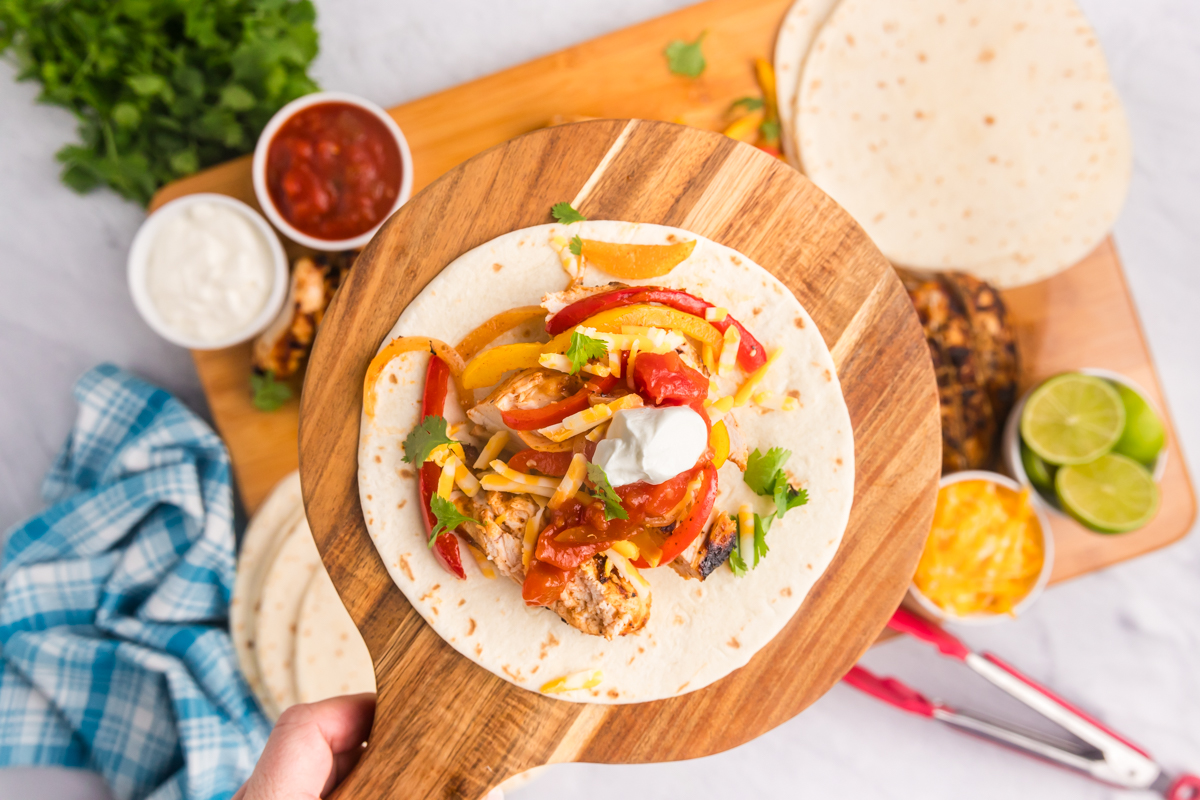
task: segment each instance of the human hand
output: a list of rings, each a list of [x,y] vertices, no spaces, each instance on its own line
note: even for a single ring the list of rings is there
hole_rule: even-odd
[[[332,791],[357,762],[372,724],[376,700],[372,693],[333,698],[316,703],[295,705],[285,710],[278,719],[252,775],[231,800],[317,800]]]

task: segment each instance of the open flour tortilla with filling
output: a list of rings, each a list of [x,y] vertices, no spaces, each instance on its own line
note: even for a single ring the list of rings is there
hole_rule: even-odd
[[[576,630],[549,609],[524,605],[521,585],[470,558],[475,549],[462,544],[467,578],[459,581],[438,564],[426,543],[416,469],[403,461],[405,437],[419,424],[428,353],[406,352],[390,360],[377,378],[373,415],[363,412],[359,449],[359,488],[367,529],[393,580],[426,621],[458,652],[507,681],[532,691],[557,678],[599,668],[604,676],[596,687],[555,695],[564,700],[599,703],[633,703],[671,697],[702,688],[744,665],[785,626],[834,556],[843,535],[853,501],[854,451],[852,428],[831,355],[812,318],[780,281],[736,251],[691,233],[658,225],[602,221],[537,226],[503,235],[457,258],[426,286],[401,315],[380,350],[397,336],[430,336],[453,345],[497,313],[520,306],[537,306],[546,293],[563,291],[569,279],[555,245],[573,237],[617,243],[664,244],[695,240],[694,252],[668,274],[638,283],[685,290],[727,310],[759,339],[768,353],[783,348],[757,389],[798,398],[795,411],[770,411],[750,403],[731,412],[749,449],[787,448],[792,454],[785,467],[790,484],[808,491],[808,503],[775,520],[767,538],[770,551],[755,568],[738,577],[724,563],[703,580],[686,580],[667,566],[640,570],[653,592],[648,622],[637,632],[608,639]],[[732,459],[721,466],[713,516],[735,514],[743,503],[766,515],[774,509],[771,498],[755,495]],[[548,339],[539,321],[510,331],[492,345]],[[445,416],[450,424],[464,422],[452,383]],[[607,284],[612,278],[588,266],[583,275],[584,286]]]

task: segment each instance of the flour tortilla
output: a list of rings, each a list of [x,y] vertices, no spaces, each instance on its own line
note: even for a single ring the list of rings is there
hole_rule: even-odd
[[[257,622],[263,581],[286,536],[303,516],[302,499],[298,472],[293,472],[280,481],[248,524],[239,554],[230,606],[230,630],[234,643],[239,666],[247,682],[261,705],[268,709],[267,693],[261,679],[255,654],[257,640]]]
[[[275,719],[286,708],[299,702],[295,686],[293,667],[297,623],[303,598],[311,579],[320,566],[320,559],[306,518],[302,515],[287,536],[263,581],[260,607],[258,613],[256,659],[261,679],[266,692],[269,714]]]
[[[310,703],[337,696],[376,691],[373,663],[361,635],[343,604],[323,565],[318,567],[305,593],[299,614],[295,645],[294,668],[295,683],[299,702]]]
[[[703,582],[684,580],[668,567],[642,571],[653,587],[650,621],[641,632],[609,641],[577,631],[547,609],[525,607],[518,584],[501,576],[488,580],[465,552],[467,580],[457,580],[438,565],[426,546],[414,469],[402,461],[402,441],[418,421],[427,355],[411,352],[392,361],[379,378],[375,418],[362,417],[359,454],[360,497],[369,533],[393,580],[424,619],[458,652],[512,684],[534,691],[549,680],[587,669],[601,668],[604,681],[594,689],[553,696],[563,700],[599,703],[633,703],[675,696],[706,686],[742,666],[784,627],[834,556],[850,512],[855,481],[851,423],[830,354],[811,317],[783,284],[742,254],[692,233],[656,225],[604,221],[538,226],[506,234],[467,253],[448,265],[408,306],[381,347],[394,336],[428,335],[454,344],[497,312],[539,303],[544,292],[564,289],[568,279],[550,242],[552,236],[654,244],[696,239],[694,254],[657,283],[687,289],[725,307],[759,337],[769,352],[782,345],[786,350],[768,374],[761,388],[778,392],[798,390],[801,408],[792,412],[759,412],[750,406],[734,411],[749,446],[789,448],[793,454],[787,466],[793,482],[808,489],[811,502],[775,522],[768,539],[771,551],[759,567],[740,580],[724,565]],[[745,501],[766,512],[771,503],[750,493],[736,466],[728,462],[720,471],[717,510],[730,513]],[[590,270],[584,279],[589,286],[608,282],[609,277]],[[461,419],[451,388],[447,417]],[[539,333],[540,325],[516,335]]]
[[[791,164],[798,167],[800,162],[795,140],[796,134],[794,123],[795,116],[794,107],[804,62],[818,31],[839,0],[797,0],[789,9],[782,22],[775,45],[774,56],[774,67],[776,83],[776,100],[781,127],[781,141],[785,155]]]
[[[1037,4],[978,0],[842,0],[821,30],[804,66],[795,122],[803,171],[860,222],[888,259],[913,268],[964,270],[1004,288],[1043,279],[1076,263],[1104,238],[1120,211],[1131,175],[1131,146],[1126,120],[1093,29],[1072,0],[1041,0]]]

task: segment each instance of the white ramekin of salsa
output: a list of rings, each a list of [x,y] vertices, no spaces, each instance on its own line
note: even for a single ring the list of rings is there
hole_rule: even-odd
[[[315,249],[329,251],[363,248],[381,226],[411,195],[413,169],[410,150],[398,125],[383,109],[364,99],[343,92],[318,92],[298,99],[284,106],[273,116],[259,137],[253,159],[253,181],[257,199],[268,219],[289,239]]]

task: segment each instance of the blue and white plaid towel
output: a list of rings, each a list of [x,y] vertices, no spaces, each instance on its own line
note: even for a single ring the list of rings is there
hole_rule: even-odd
[[[0,566],[0,765],[58,765],[101,772],[117,800],[229,798],[248,776],[270,730],[239,672],[226,621],[235,564],[230,467],[226,450],[213,431],[172,396],[107,364],[86,373],[74,387],[79,409],[75,427],[44,483],[43,494],[51,507],[12,530]]]

